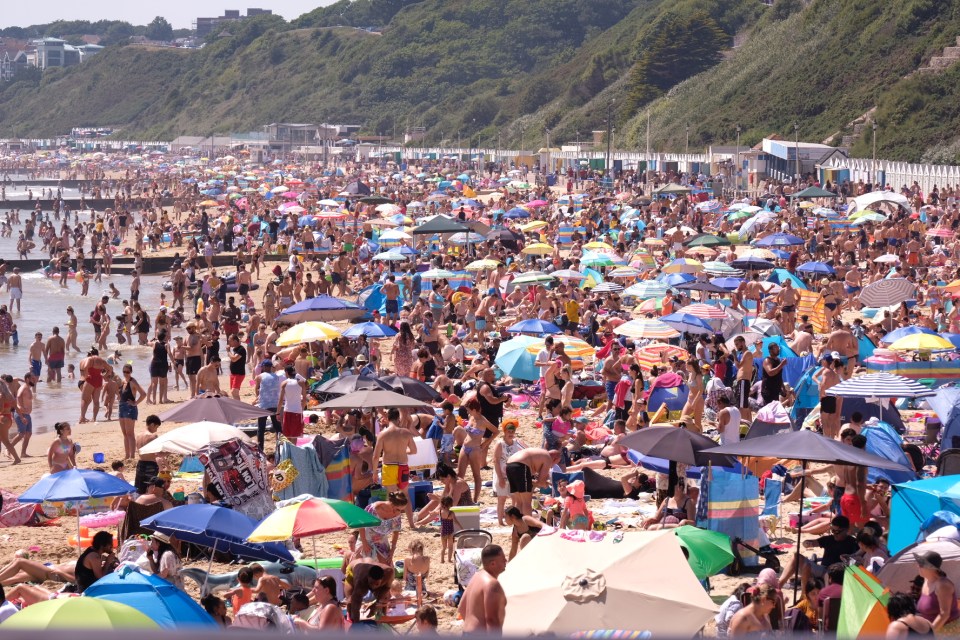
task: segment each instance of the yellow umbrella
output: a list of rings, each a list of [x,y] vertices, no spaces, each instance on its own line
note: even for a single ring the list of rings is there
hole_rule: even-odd
[[[960,279],[957,279],[940,288],[945,292],[953,293],[960,290]]]
[[[545,243],[535,243],[525,247],[521,253],[528,255],[548,255],[554,253],[554,247]]]
[[[219,204],[217,201],[209,199],[199,202],[199,206],[205,207],[209,207],[218,206]]]
[[[817,207],[815,206],[818,206],[813,203],[808,201],[805,201],[800,203],[799,207],[803,209],[811,209]]]
[[[749,256],[761,258],[767,260],[776,260],[777,256],[771,250],[762,248],[753,248],[746,252],[740,257],[747,257]]]
[[[553,335],[554,344],[562,343],[564,346],[564,353],[571,358],[581,358],[592,357],[595,353],[596,349],[581,339],[564,335]],[[537,341],[532,343],[526,347],[527,351],[535,355],[539,353],[544,347],[544,339],[537,339]]]
[[[518,226],[520,230],[525,233],[537,230],[548,226],[547,222],[539,220]]]
[[[894,342],[888,348],[901,351],[934,351],[955,350],[956,346],[948,340],[938,335],[920,333],[916,333],[902,337]]]
[[[664,240],[657,238],[649,237],[644,239],[643,244],[650,246],[665,246],[666,242]]]
[[[500,264],[500,262],[492,259],[480,259],[482,260],[477,260],[466,265],[465,270],[470,271],[480,271],[488,269],[496,269]]]
[[[584,245],[584,248],[593,250],[614,251],[614,247],[609,244],[605,242],[599,241],[594,241]]]
[[[329,324],[318,321],[310,321],[298,324],[285,331],[277,338],[276,343],[279,346],[287,346],[318,341],[329,340],[341,337],[342,333],[335,327]]]

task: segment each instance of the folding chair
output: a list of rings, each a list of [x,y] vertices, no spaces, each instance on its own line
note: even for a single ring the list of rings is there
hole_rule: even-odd
[[[940,456],[937,462],[937,476],[954,475],[960,474],[960,449],[951,448],[941,452]]]
[[[761,517],[772,516],[776,517],[776,534],[779,538],[782,533],[782,524],[781,501],[783,494],[783,481],[767,478],[764,482],[764,503],[760,515]]]

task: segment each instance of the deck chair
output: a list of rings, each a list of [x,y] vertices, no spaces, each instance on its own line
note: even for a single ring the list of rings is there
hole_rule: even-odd
[[[825,598],[821,608],[820,629],[822,634],[832,634],[836,632],[838,626],[841,608],[841,598]]]
[[[941,452],[937,462],[937,476],[954,475],[960,474],[960,449],[952,448]]]
[[[776,517],[776,536],[780,537],[782,530],[782,522],[781,501],[783,494],[783,481],[767,478],[764,483],[764,502],[761,511],[761,517],[772,516]]]
[[[145,519],[153,515],[160,513],[163,509],[163,504],[159,502],[148,505],[144,505],[131,501],[127,506],[125,517],[119,528],[118,535],[119,540],[124,541],[135,535],[145,534],[150,535],[152,531],[144,528],[139,524]]]

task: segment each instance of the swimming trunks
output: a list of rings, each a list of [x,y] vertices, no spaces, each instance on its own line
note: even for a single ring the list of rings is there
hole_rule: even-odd
[[[202,361],[201,356],[198,355],[194,356],[188,356],[186,359],[186,373],[189,375],[196,375],[199,370],[200,370]]]
[[[244,379],[245,379],[245,375],[230,374],[229,384],[231,390],[240,390]]]
[[[751,384],[746,380],[736,380],[734,389],[735,393],[735,406],[740,409],[749,408],[749,392]]]
[[[17,427],[17,432],[23,434],[32,433],[32,417],[28,414],[15,413],[14,417]]]
[[[477,318],[475,321],[475,326],[477,330],[483,330],[486,328],[487,322],[485,318]]]
[[[399,301],[387,299],[385,302],[385,312],[388,314],[395,314],[399,312]]]
[[[11,287],[10,292],[10,300],[17,300],[22,299],[22,292],[20,288],[16,287]]]
[[[410,474],[408,465],[392,463],[386,463],[382,464],[381,484],[386,487],[395,486],[402,490],[407,488],[409,485]]]
[[[42,364],[40,360],[30,359],[31,370],[34,376],[39,377],[41,373],[42,368]]]
[[[533,483],[532,472],[529,466],[520,462],[515,462],[506,464],[505,472],[511,493],[532,493],[533,489]]]
[[[837,413],[837,397],[829,395],[825,395],[825,396],[821,398],[821,403],[820,410],[822,414],[833,414]]]

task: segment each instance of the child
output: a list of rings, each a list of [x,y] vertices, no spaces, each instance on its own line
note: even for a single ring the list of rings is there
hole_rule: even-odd
[[[442,417],[443,423],[439,449],[441,460],[450,466],[454,466],[456,462],[456,455],[454,451],[455,442],[454,431],[458,425],[457,417],[454,412],[454,406],[450,401],[442,403]]]
[[[390,590],[390,605],[386,612],[386,616],[406,616],[406,601],[403,595],[403,583],[398,580],[394,580],[391,585]]]
[[[415,616],[416,628],[419,634],[437,634],[438,621],[436,609],[430,605],[424,605],[417,609]]]
[[[19,342],[18,328],[16,324],[13,324],[11,330],[11,341],[13,346],[18,346]]]
[[[455,526],[462,528],[462,526],[454,512],[452,512],[453,500],[451,496],[445,496],[441,499],[440,512],[441,562],[454,562],[454,542],[453,544]]]
[[[560,528],[565,528],[583,530],[590,530],[592,517],[586,506],[584,498],[584,482],[577,480],[567,485],[564,503],[563,513],[561,517]]]
[[[68,364],[67,367],[67,379],[70,380],[74,380],[75,378],[75,365],[73,364]]]
[[[121,480],[126,482],[126,479],[124,475],[124,468],[125,466],[123,460],[115,460],[111,465],[112,470],[114,476]]]

